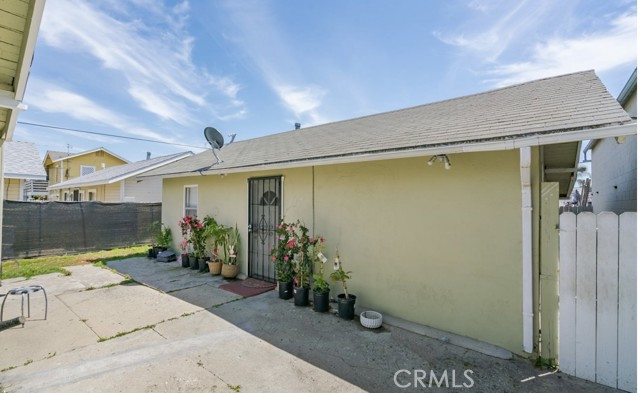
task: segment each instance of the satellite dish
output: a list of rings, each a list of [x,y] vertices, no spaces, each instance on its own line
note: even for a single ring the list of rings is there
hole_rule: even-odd
[[[204,130],[204,135],[207,141],[210,145],[212,149],[213,154],[216,159],[216,163],[213,165],[223,162],[219,158],[215,150],[220,150],[224,145],[224,139],[221,133],[213,127],[206,127]]]

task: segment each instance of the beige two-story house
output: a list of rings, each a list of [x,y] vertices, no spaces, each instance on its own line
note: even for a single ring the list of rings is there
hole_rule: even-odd
[[[48,183],[48,187],[80,177],[85,176],[104,169],[130,163],[126,159],[104,148],[100,147],[95,149],[77,153],[70,153],[55,151],[47,151],[43,161],[43,165],[47,174]],[[50,189],[49,199],[53,201],[81,201],[89,197],[81,193],[72,191],[55,189]]]

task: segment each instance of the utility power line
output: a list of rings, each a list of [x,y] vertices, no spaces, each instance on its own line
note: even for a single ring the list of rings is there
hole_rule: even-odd
[[[111,134],[76,129],[64,127],[43,124],[27,122],[19,121],[18,120],[17,124],[27,125],[37,127],[53,129],[79,133],[111,137],[132,140],[154,143],[165,144],[176,146],[188,147],[202,149],[207,149],[206,146],[199,146],[184,144],[167,142],[148,139],[143,138],[133,137]]]

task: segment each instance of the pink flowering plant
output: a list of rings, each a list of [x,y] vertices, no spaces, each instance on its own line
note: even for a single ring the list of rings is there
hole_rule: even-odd
[[[207,240],[205,226],[197,217],[192,217],[184,216],[179,222],[181,233],[183,237],[183,242],[186,240],[193,248],[195,256],[202,259],[205,255],[206,241]]]
[[[270,253],[272,261],[274,264],[277,280],[283,282],[291,282],[294,278],[294,258],[299,251],[299,246],[296,234],[296,230],[299,223],[287,223],[282,220],[276,228],[276,242]]]

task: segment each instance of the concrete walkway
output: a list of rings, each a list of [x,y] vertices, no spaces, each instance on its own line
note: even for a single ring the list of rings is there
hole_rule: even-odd
[[[71,267],[72,276],[56,274],[39,276],[27,281],[16,279],[2,281],[1,293],[18,286],[39,284],[45,287],[49,296],[49,317],[44,321],[44,301],[40,294],[31,295],[32,316],[25,325],[0,332],[0,392],[75,392],[79,391],[168,392],[298,392],[407,391],[424,390],[419,380],[424,370],[426,377],[422,381],[428,386],[431,369],[440,381],[445,371],[449,387],[473,384],[471,391],[538,392],[561,391],[610,392],[616,391],[559,373],[539,377],[545,370],[536,369],[523,359],[498,359],[389,326],[373,331],[361,327],[357,321],[343,321],[330,314],[318,314],[307,308],[294,307],[293,302],[278,299],[276,291],[245,299],[219,288],[225,281],[218,277],[181,268],[175,263],[160,263],[144,258],[108,262],[119,274],[93,266]],[[21,314],[19,298],[9,298],[5,310],[5,319]]]

